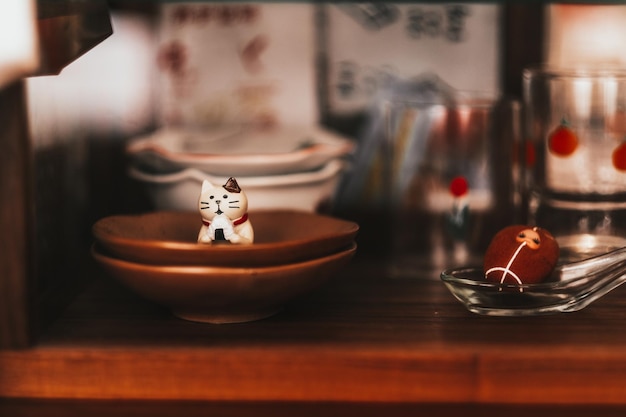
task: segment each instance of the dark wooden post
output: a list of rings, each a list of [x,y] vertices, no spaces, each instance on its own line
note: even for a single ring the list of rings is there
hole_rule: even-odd
[[[540,64],[543,60],[544,49],[545,9],[547,5],[542,2],[523,3],[519,2],[503,3],[502,28],[502,37],[503,51],[501,72],[502,76],[502,90],[509,97],[522,98],[522,73],[526,66]]]
[[[0,348],[14,348],[23,347],[29,344],[31,337],[32,304],[31,299],[33,278],[32,257],[33,206],[32,201],[32,155],[26,113],[25,87],[23,82],[19,81],[0,90]]]

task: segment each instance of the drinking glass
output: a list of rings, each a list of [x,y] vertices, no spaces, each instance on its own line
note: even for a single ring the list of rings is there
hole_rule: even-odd
[[[437,279],[442,269],[464,265],[481,265],[483,253],[495,233],[501,228],[516,221],[519,211],[519,168],[515,161],[520,140],[520,103],[502,99],[488,93],[452,91],[445,94],[394,98],[389,101],[387,111],[387,179],[391,234],[390,277],[421,277]]]
[[[543,67],[527,68],[523,73],[525,113],[525,184],[529,222],[549,229],[561,244],[587,256],[626,245],[626,137],[626,69],[602,68],[555,69]]]

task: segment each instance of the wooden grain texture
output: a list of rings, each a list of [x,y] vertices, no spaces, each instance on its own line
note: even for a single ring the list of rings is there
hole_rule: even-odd
[[[32,213],[31,155],[26,118],[24,87],[20,81],[0,90],[0,243],[0,348],[12,348],[25,346],[30,342],[31,318],[30,309],[33,303],[29,296],[31,290],[32,272],[31,264],[32,222],[33,218]]]
[[[160,307],[138,297],[105,276],[75,301],[30,350],[0,352],[0,396],[11,398],[127,400],[296,403],[452,404],[549,406],[598,405],[614,409],[626,406],[626,313],[625,288],[619,288],[580,312],[540,317],[512,318],[482,317],[470,313],[452,297],[440,281],[427,279],[401,280],[386,278],[383,265],[362,260],[354,263],[326,286],[286,307],[282,313],[262,321],[232,325],[208,325],[178,320]]]
[[[511,352],[494,352],[481,362],[481,390],[477,398],[493,402],[501,398],[511,402],[524,403],[531,399],[537,399],[542,402],[560,403],[564,404],[583,403],[624,404],[626,400],[626,355],[622,349],[611,349],[596,347],[592,349],[577,349],[573,347],[569,349],[560,349],[553,351],[539,348],[535,351]]]
[[[55,351],[7,354],[3,364],[2,391],[11,397],[163,399],[251,401],[403,401],[410,399],[417,401],[447,401],[451,391],[455,400],[471,401],[472,397],[471,378],[472,359],[466,356],[432,352],[409,353],[403,350],[335,348],[330,347],[322,348],[291,345],[269,349],[260,347],[189,349],[182,348],[170,349],[149,348],[124,350]]]
[[[623,417],[626,411],[625,407],[607,406],[517,405],[513,407],[501,404],[489,404],[405,403],[401,404],[391,403],[384,404],[367,402],[363,403],[295,402],[213,402],[191,401],[150,401],[90,400],[20,400],[0,401],[0,416],[39,417],[100,417],[121,416],[144,417],[170,417],[174,416],[197,417],[215,416],[224,417],[250,416],[261,417],[284,417],[288,416],[307,417],[339,416],[344,417],[379,417],[383,416],[404,417],[424,416],[429,417],[451,417],[466,416],[489,417],[539,417],[543,416],[554,417],[587,417],[591,415],[606,417]]]

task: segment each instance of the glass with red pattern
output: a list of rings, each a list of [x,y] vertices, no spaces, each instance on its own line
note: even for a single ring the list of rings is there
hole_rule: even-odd
[[[525,69],[523,77],[526,113],[525,128],[527,145],[537,157],[527,164],[526,187],[528,193],[529,221],[551,230],[558,240],[579,241],[581,250],[593,253],[595,248],[581,247],[590,241],[601,243],[595,250],[599,253],[612,249],[616,241],[615,237],[626,237],[626,68],[594,68],[554,69],[543,67]],[[611,247],[601,244],[603,240],[611,243]],[[589,235],[596,236],[593,240],[588,239]],[[626,245],[626,238],[621,244]]]
[[[425,277],[437,279],[442,269],[470,264],[481,265],[483,253],[492,237],[500,228],[518,220],[518,167],[515,162],[519,140],[519,103],[500,99],[487,93],[447,91],[446,94],[397,98],[390,101],[387,116],[387,128],[389,195],[392,236],[390,261],[392,277]]]

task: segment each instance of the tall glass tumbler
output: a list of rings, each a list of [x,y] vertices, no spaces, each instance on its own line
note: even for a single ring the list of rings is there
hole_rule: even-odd
[[[392,277],[438,278],[442,269],[465,265],[481,265],[484,252],[494,234],[502,227],[514,222],[518,214],[518,183],[515,146],[520,142],[519,102],[499,99],[484,93],[456,92],[446,97],[426,100],[419,97],[414,100],[404,97],[390,101],[387,117],[388,123],[388,177],[392,235],[390,264]]]
[[[557,70],[546,68],[528,68],[523,73],[525,112],[526,168],[525,185],[528,192],[528,221],[551,230],[572,257],[579,256],[584,257],[626,245],[626,69],[585,69]]]

